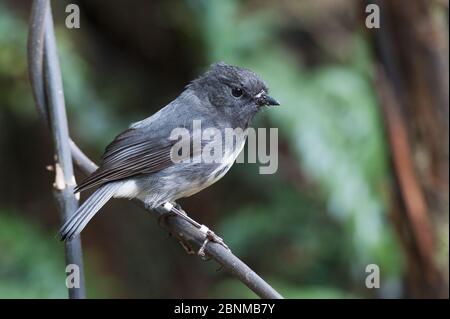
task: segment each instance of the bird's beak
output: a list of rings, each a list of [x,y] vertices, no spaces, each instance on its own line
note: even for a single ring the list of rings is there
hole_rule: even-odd
[[[255,96],[256,102],[257,100],[258,105],[263,106],[279,106],[280,104],[277,100],[269,96],[266,92],[262,91]]]
[[[279,106],[280,104],[277,100],[267,95],[265,95],[264,98],[266,102],[265,102],[267,106]]]

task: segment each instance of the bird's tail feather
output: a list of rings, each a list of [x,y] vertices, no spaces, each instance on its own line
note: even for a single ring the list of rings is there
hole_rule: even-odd
[[[59,238],[62,240],[71,240],[81,232],[87,224],[100,209],[105,205],[108,200],[112,198],[114,194],[121,185],[123,183],[119,183],[111,183],[105,184],[96,190],[78,209],[64,224],[61,228],[59,232]]]

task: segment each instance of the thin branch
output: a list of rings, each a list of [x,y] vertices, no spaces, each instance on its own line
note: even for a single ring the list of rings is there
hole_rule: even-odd
[[[206,256],[215,260],[226,270],[235,276],[259,296],[263,298],[279,299],[283,297],[229,250],[220,244],[212,242],[210,242],[205,247],[204,252]],[[42,92],[38,91],[42,87],[41,83],[42,79],[42,68],[36,55],[44,50],[32,47],[42,45],[42,40],[39,40],[41,35],[42,25],[38,25],[45,20],[39,15],[45,14],[41,7],[48,5],[48,1],[44,0],[35,0],[33,5],[32,18],[30,25],[29,54],[30,76],[38,109],[42,116],[43,121],[46,121],[48,114],[44,99],[42,99]],[[205,234],[186,220],[177,216],[161,219],[162,225],[180,241],[193,250],[198,251],[205,241]],[[58,150],[64,151],[59,158],[64,158],[64,163],[68,165],[67,154],[67,149],[70,148],[72,157],[77,166],[85,175],[89,175],[97,169],[97,165],[86,156],[68,136],[67,129],[67,125],[63,135],[59,142],[65,141],[65,145]],[[144,202],[137,199],[133,201],[156,217],[160,217],[165,212],[163,209],[153,210],[146,207]],[[64,102],[62,94],[62,86],[60,86],[60,95],[54,97],[57,102],[58,108],[57,113],[62,111],[59,107],[64,108]],[[68,181],[64,194],[70,191],[73,196],[72,174],[70,174]],[[64,123],[66,123],[65,112],[51,115],[51,119],[58,118]],[[55,65],[53,71],[57,71],[60,80],[59,66]],[[51,32],[51,36],[54,45],[53,31]],[[45,61],[51,62],[49,58]],[[54,105],[50,103],[51,108]],[[47,42],[47,35],[45,39]]]
[[[62,82],[54,34],[50,4],[48,0],[35,0],[32,9],[28,47],[28,57],[30,73],[30,78],[37,107],[42,119],[47,123],[51,130],[55,149],[55,171],[54,194],[62,220],[66,220],[75,213],[78,207],[78,201],[74,193],[75,181],[71,154],[70,143]],[[66,265],[78,265],[79,283],[69,290],[69,298],[74,299],[85,298],[84,271],[83,266],[81,242],[80,237],[65,244]]]

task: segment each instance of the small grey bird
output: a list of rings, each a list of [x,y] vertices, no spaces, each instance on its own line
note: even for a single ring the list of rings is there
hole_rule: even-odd
[[[173,147],[178,142],[171,137],[171,132],[178,128],[185,128],[190,134],[194,132],[194,120],[201,121],[202,129],[213,128],[222,133],[228,128],[233,129],[239,128],[245,131],[256,113],[264,106],[280,105],[276,100],[267,95],[268,89],[259,76],[249,70],[221,62],[212,65],[207,72],[189,84],[177,98],[152,116],[132,125],[107,146],[99,168],[76,188],[74,192],[81,192],[93,188],[98,188],[79,208],[76,212],[61,228],[59,233],[61,240],[69,240],[78,235],[106,202],[112,198],[138,198],[144,201],[148,207],[155,208],[167,202],[173,203],[177,199],[190,196],[209,186],[221,178],[229,170],[245,143],[246,137],[245,132],[237,135],[231,146],[225,143],[221,155],[222,160],[218,162],[206,162],[198,159],[206,145],[203,140],[197,147],[191,139],[189,151],[180,161],[173,161]]]

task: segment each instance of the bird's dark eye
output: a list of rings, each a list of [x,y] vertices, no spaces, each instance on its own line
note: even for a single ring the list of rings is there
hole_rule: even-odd
[[[242,89],[238,88],[233,88],[232,91],[232,95],[237,98],[241,97],[243,94],[243,93]]]

